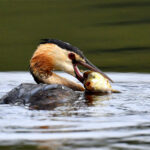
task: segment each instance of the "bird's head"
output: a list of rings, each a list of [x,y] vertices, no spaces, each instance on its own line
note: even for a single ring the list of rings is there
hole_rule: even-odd
[[[35,52],[30,62],[30,66],[33,70],[34,65],[35,66],[41,67],[42,70],[52,71],[53,70],[60,70],[68,73],[74,76],[80,81],[82,82],[83,81],[83,77],[82,74],[78,68],[78,65],[84,66],[86,68],[90,70],[98,72],[102,74],[103,76],[111,81],[113,81],[99,69],[90,62],[77,47],[75,47],[70,44],[59,40],[53,39],[43,39]]]

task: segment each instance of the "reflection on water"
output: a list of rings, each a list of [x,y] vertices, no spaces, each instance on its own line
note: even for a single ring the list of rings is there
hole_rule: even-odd
[[[103,101],[111,99],[111,94],[105,94],[107,93],[103,94],[98,94],[94,93],[96,94],[89,93],[85,93],[86,104],[89,106],[93,106],[100,105],[102,104],[103,106],[102,101]]]
[[[41,150],[45,149],[54,150],[69,150],[73,149],[78,150],[94,150],[105,149],[103,150],[116,149],[149,150],[150,138],[150,100],[150,74],[125,73],[107,73],[115,82],[112,87],[121,91],[123,93],[107,95],[86,95],[89,101],[86,101],[86,105],[82,105],[81,107],[64,106],[58,107],[52,111],[44,111],[28,110],[28,107],[20,106],[0,105],[0,149],[13,150],[11,149],[23,150],[27,149],[32,150]],[[9,90],[23,82],[33,82],[32,76],[25,72],[7,72],[5,73],[0,73],[0,78],[3,78],[3,82],[0,80],[0,96],[4,95]],[[61,73],[61,75],[71,78],[71,77]]]

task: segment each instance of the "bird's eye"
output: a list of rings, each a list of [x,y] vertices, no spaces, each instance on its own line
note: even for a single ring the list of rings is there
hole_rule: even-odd
[[[75,54],[73,53],[69,53],[68,56],[71,60],[75,60]]]

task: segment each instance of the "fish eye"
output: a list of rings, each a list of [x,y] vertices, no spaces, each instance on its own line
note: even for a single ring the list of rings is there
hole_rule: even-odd
[[[88,82],[87,81],[86,86],[90,86],[90,84],[92,83]]]
[[[88,76],[87,72],[86,74],[85,72],[83,75],[84,78],[87,78]]]

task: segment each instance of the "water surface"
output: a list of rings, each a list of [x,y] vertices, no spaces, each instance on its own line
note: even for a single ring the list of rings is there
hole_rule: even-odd
[[[27,149],[32,150],[39,149],[62,150],[101,150],[99,149],[105,150],[114,149],[118,150],[122,149],[143,150],[149,150],[150,142],[150,74],[128,73],[107,73],[115,82],[113,85],[114,88],[120,90],[122,94],[115,94],[104,96],[94,96],[95,99],[92,104],[86,107],[84,106],[76,109],[69,107],[59,107],[52,111],[44,111],[28,110],[27,107],[22,106],[0,105],[0,149],[7,150],[15,149],[19,150],[23,150]],[[4,95],[8,91],[23,82],[34,82],[30,74],[26,72],[0,72],[0,78],[4,80],[0,82],[0,96]],[[60,73],[62,75],[68,78],[72,78],[66,74]]]

